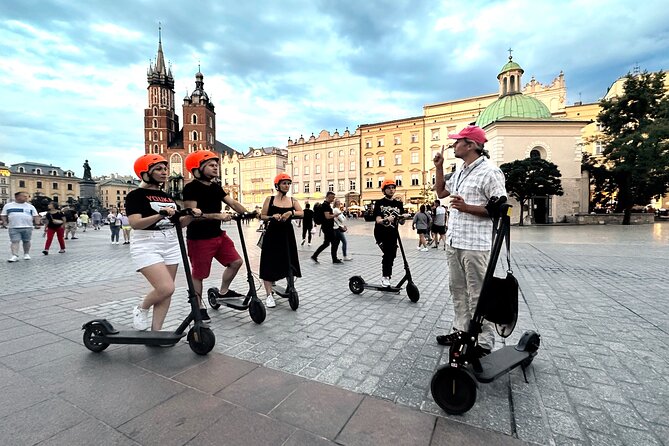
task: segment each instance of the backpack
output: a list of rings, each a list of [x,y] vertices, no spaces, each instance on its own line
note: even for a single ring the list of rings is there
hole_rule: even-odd
[[[323,207],[322,203],[316,203],[313,208],[313,214],[314,212],[313,219],[315,224],[318,225],[322,225],[325,219]]]

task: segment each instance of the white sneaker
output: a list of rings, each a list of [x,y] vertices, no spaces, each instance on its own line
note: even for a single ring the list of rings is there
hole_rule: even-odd
[[[352,259],[352,257],[350,256],[344,256],[343,260],[347,261],[351,261]]]
[[[268,295],[266,299],[266,300],[265,304],[267,308],[272,308],[276,307],[275,300],[274,300],[272,295]]]
[[[423,252],[429,251],[430,250],[426,247],[423,247],[419,250]]]
[[[26,260],[30,260],[31,258],[29,254],[24,254],[23,259]]]
[[[19,257],[15,255],[13,255],[6,261],[11,262],[17,262],[19,259]]]
[[[142,309],[138,306],[133,309],[133,326],[136,330],[143,331],[147,330],[150,326],[148,319],[149,310]]]
[[[384,276],[381,280],[381,285],[385,287],[389,287],[391,285],[390,278],[391,277],[386,277]]]

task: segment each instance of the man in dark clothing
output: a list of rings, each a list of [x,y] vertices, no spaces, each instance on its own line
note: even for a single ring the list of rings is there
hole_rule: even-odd
[[[65,239],[69,239],[68,238],[71,233],[71,239],[77,239],[76,235],[78,215],[74,208],[67,206],[63,211],[65,219]]]
[[[314,212],[310,208],[310,204],[306,203],[305,207],[302,227],[302,240],[301,245],[304,245],[305,241],[308,236],[308,246],[311,246],[312,233],[311,232],[313,228],[313,218]]]
[[[344,262],[336,257],[339,244],[339,239],[335,237],[334,226],[334,216],[331,204],[335,199],[335,193],[328,190],[325,201],[321,204],[324,219],[321,225],[321,229],[324,237],[324,241],[322,245],[318,247],[315,253],[310,257],[314,262],[318,263],[318,255],[330,245],[331,245],[331,255],[333,264],[340,264]]]
[[[384,197],[375,202],[373,214],[375,221],[374,235],[377,244],[383,253],[382,260],[382,277],[381,282],[382,286],[391,286],[390,282],[393,266],[397,251],[397,226],[401,217],[406,217],[402,202],[393,198],[396,191],[396,183],[392,180],[385,180],[381,185],[381,189]]]

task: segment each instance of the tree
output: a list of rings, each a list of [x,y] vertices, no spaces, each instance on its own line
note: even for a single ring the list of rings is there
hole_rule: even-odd
[[[563,195],[563,191],[560,178],[561,174],[557,166],[549,161],[536,157],[532,157],[503,164],[500,167],[506,178],[506,188],[509,195],[517,200],[520,205],[520,216],[519,225],[523,226],[523,208],[526,201],[535,196],[540,196]]]
[[[652,73],[644,72],[637,75],[628,74],[624,84],[624,94],[613,98],[602,100],[600,104],[602,108],[597,118],[602,127],[602,134],[599,140],[605,144],[603,152],[603,161],[600,166],[607,170],[611,180],[604,187],[604,191],[616,195],[617,201],[615,212],[624,212],[623,225],[630,225],[630,213],[634,205],[647,205],[652,198],[659,198],[669,191],[669,99],[664,87],[665,72]]]
[[[49,197],[42,195],[35,195],[31,200],[31,204],[35,207],[38,212],[42,212],[47,211],[48,207],[46,206],[52,201]]]

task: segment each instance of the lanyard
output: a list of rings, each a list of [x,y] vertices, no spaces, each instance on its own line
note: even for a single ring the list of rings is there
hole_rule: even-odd
[[[456,181],[455,190],[457,192],[459,191],[459,187],[464,181],[471,173],[471,172],[483,162],[482,158],[478,160],[477,161],[477,162],[468,169],[466,174],[462,179],[462,174],[464,169],[459,171],[459,173]]]

